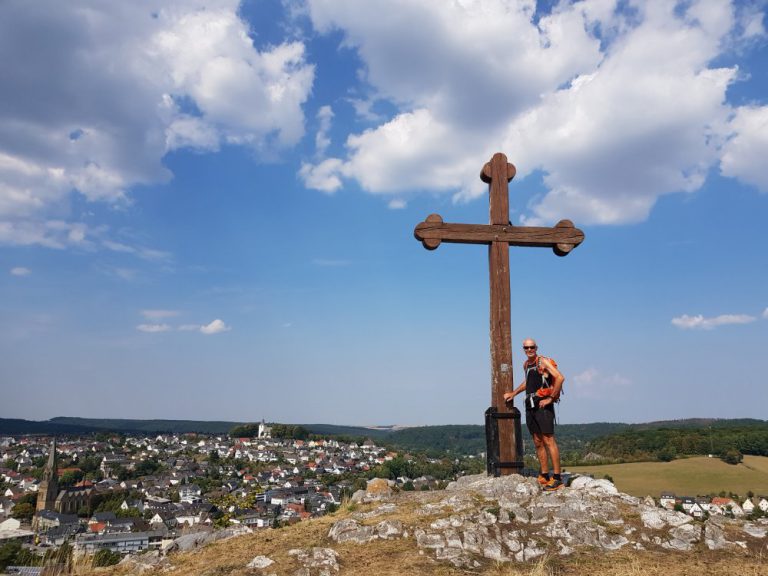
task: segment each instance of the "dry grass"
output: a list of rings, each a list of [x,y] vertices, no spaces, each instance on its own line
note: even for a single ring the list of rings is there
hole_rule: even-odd
[[[332,547],[339,553],[340,576],[399,576],[404,575],[447,576],[471,575],[482,576],[699,576],[768,576],[768,558],[745,551],[711,552],[702,548],[692,553],[622,550],[612,553],[585,549],[567,557],[547,556],[527,564],[501,563],[485,560],[475,569],[462,569],[435,560],[433,550],[419,551],[412,536],[406,539],[378,540],[362,545],[351,543],[335,544],[326,536],[334,522],[350,516],[350,510],[356,518],[376,509],[376,505],[345,506],[346,511],[279,529],[270,529],[206,546],[196,551],[170,555],[170,568],[163,569],[161,573],[176,576],[249,576],[273,573],[282,576],[294,575],[299,567],[296,558],[287,553],[293,548]],[[428,495],[399,498],[397,510],[393,513],[361,519],[362,524],[373,525],[385,519],[402,521],[411,530],[416,526],[426,526],[437,518],[451,515],[451,509],[427,517],[418,510],[430,499]],[[275,563],[263,572],[247,569],[246,565],[258,554],[271,558]],[[124,576],[130,573],[125,566],[106,569],[76,571],[78,575],[92,574]],[[160,569],[145,574],[160,574]]]
[[[483,573],[484,576],[685,576],[768,576],[768,558],[740,553],[728,554],[707,552],[677,553],[666,552],[662,553],[623,550],[607,554],[586,552],[565,558],[549,556],[542,557],[537,562],[527,565],[496,563]]]
[[[493,576],[768,576],[768,558],[743,552],[718,552],[700,551],[689,553],[636,551],[625,550],[609,553],[583,551],[567,557],[549,556],[527,564],[503,563],[486,561],[476,569],[463,569],[435,561],[430,551],[420,552],[411,540],[379,540],[363,545],[350,543],[333,545],[339,556],[342,576],[399,576],[403,575],[452,576],[466,575]],[[294,557],[287,555],[292,548],[325,547],[331,545],[326,536],[332,522],[319,519],[278,530],[269,530],[211,545],[194,552],[170,556],[173,569],[164,573],[187,576],[252,576],[260,572],[244,568],[256,555],[266,555],[276,563],[264,572],[285,576],[294,574],[299,567]],[[125,575],[129,573],[123,566],[109,569],[77,570],[78,575]]]

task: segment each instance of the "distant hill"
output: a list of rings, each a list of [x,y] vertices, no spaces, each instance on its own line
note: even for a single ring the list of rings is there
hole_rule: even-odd
[[[321,435],[347,436],[362,437],[376,439],[383,438],[391,434],[390,430],[382,427],[369,427],[349,426],[325,424],[303,424],[302,426],[311,433]]]
[[[558,443],[562,453],[584,453],[591,450],[612,458],[619,458],[630,455],[647,457],[668,446],[673,453],[707,453],[732,444],[744,453],[764,454],[768,421],[753,419],[718,419],[698,418],[633,424],[619,423],[560,424],[557,429]],[[476,454],[485,451],[485,431],[482,425],[449,425],[400,428],[393,426],[368,427],[325,424],[301,424],[303,428],[316,435],[367,438],[396,449],[437,454],[452,453],[458,455]],[[0,419],[0,434],[10,435],[33,434],[86,434],[98,432],[114,432],[140,434],[183,433],[228,434],[233,427],[248,423],[224,421],[109,419],[66,417],[57,417],[47,421],[34,421],[19,419]],[[528,453],[531,445],[529,435],[523,423],[523,431]]]
[[[78,425],[92,428],[102,431],[106,431],[130,433],[147,433],[151,434],[162,433],[187,433],[226,434],[232,427],[243,423],[238,422],[218,421],[172,420],[105,419],[93,418],[62,417],[56,417],[47,421],[56,424]]]
[[[611,459],[630,460],[645,460],[657,458],[663,460],[670,460],[683,455],[703,455],[712,454],[721,456],[732,450],[757,456],[768,456],[768,422],[756,420],[713,421],[705,426],[674,426],[667,422],[656,426],[642,425],[628,428],[619,432],[594,439],[591,443],[591,450]]]
[[[52,434],[73,435],[87,434],[99,431],[98,429],[89,426],[59,423],[48,421],[39,422],[21,419],[8,419],[0,418],[0,434],[5,435],[13,435],[36,434],[48,435]]]
[[[701,428],[727,428],[756,427],[765,426],[768,421],[748,418],[742,419],[695,418],[690,419],[657,421],[645,423],[626,425],[631,429],[641,430],[650,429],[678,429]]]
[[[485,428],[481,425],[444,425],[436,426],[415,427],[394,431],[383,438],[386,443],[403,449],[414,451],[423,451],[435,453],[450,451],[459,455],[477,454],[486,450]],[[630,427],[632,425],[619,423],[593,423],[589,424],[562,424],[557,427],[558,444],[562,452],[583,451],[589,442],[606,435],[617,433]],[[530,444],[531,440],[523,421],[522,427],[524,436]]]
[[[248,423],[229,421],[163,420],[113,419],[67,417],[57,417],[44,421],[36,421],[20,419],[8,419],[0,418],[0,434],[12,435],[33,434],[87,434],[101,432],[113,432],[138,434],[183,433],[228,434],[233,427]],[[391,427],[373,428],[325,424],[307,424],[302,426],[312,434],[358,437],[377,439],[387,436]]]

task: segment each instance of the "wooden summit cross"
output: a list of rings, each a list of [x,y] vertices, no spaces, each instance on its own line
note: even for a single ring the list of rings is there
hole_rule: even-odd
[[[490,223],[485,225],[445,223],[439,215],[433,213],[415,227],[414,234],[428,250],[434,250],[443,242],[456,243],[489,244],[490,300],[490,336],[492,407],[500,413],[513,413],[514,408],[505,404],[503,394],[513,389],[513,380],[511,338],[509,246],[552,247],[555,255],[564,256],[583,241],[585,235],[568,220],[561,220],[553,228],[516,226],[510,224],[509,213],[508,182],[515,176],[516,170],[503,153],[497,153],[483,167],[480,176],[490,187]],[[516,462],[520,455],[516,454],[516,431],[510,419],[504,419],[499,422],[500,461],[508,463]],[[508,474],[515,471],[506,466],[501,472]]]

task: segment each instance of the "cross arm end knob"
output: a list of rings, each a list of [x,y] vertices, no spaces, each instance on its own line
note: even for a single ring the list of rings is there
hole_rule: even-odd
[[[417,225],[414,231],[414,235],[416,239],[421,241],[424,247],[429,250],[435,250],[441,243],[441,238],[425,238],[422,232],[443,224],[443,220],[441,216],[437,214],[430,214],[425,220],[425,221]]]
[[[565,243],[558,243],[553,245],[553,252],[558,256],[562,257],[567,255],[584,240],[584,235],[582,231],[576,228],[571,220],[565,219],[558,222],[555,226],[555,228],[565,228],[572,229],[576,234],[573,242]]]

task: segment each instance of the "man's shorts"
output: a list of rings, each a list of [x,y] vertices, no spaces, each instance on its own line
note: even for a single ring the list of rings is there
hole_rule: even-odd
[[[526,409],[526,424],[529,431],[532,435],[537,434],[554,434],[555,416],[554,406],[550,405],[543,408],[537,409]]]

